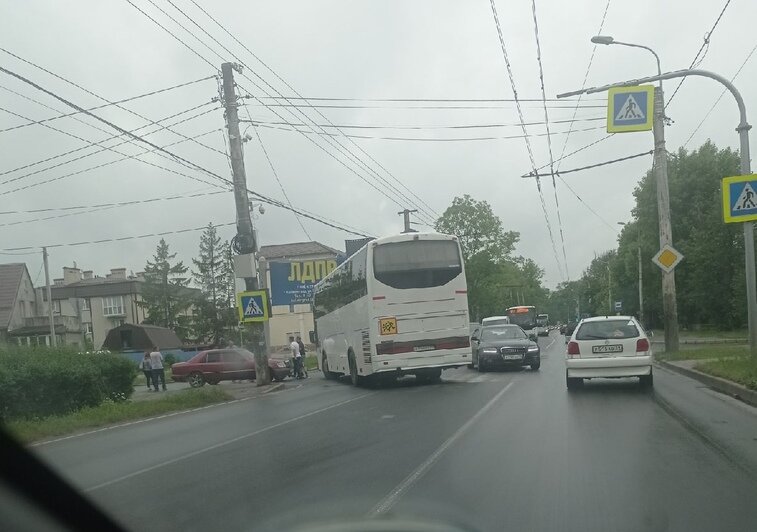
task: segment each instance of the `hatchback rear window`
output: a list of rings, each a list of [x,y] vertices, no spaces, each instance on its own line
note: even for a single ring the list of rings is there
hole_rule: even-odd
[[[581,324],[576,334],[576,340],[582,340],[622,339],[633,338],[640,336],[639,331],[633,321],[625,320],[605,320],[601,321],[592,321]]]

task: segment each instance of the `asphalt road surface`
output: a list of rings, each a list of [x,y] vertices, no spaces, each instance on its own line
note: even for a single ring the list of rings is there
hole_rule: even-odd
[[[583,390],[568,394],[564,383],[563,338],[555,334],[542,340],[542,370],[481,373],[465,368],[444,372],[442,384],[416,385],[411,376],[388,388],[365,389],[323,379],[315,371],[309,379],[264,396],[38,445],[33,447],[68,478],[133,530],[287,530],[302,524],[353,518],[389,519],[411,516],[462,524],[476,530],[633,531],[744,531],[757,529],[757,415],[753,409],[680,376],[656,367],[654,391],[644,391],[635,380],[589,381]]]

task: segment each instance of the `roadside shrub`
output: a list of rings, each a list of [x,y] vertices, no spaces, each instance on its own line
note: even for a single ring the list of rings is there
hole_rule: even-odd
[[[136,368],[132,362],[116,355],[94,354],[82,354],[65,347],[55,349],[43,348],[18,348],[10,347],[0,351],[0,419],[37,418],[68,413],[87,406],[97,406],[107,399],[127,399],[133,392],[132,382]]]
[[[170,368],[176,361],[176,357],[173,353],[169,353],[165,355],[164,360],[166,367]]]

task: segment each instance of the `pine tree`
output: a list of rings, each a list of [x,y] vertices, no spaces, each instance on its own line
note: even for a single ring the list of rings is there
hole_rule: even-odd
[[[146,310],[147,316],[145,323],[169,328],[175,331],[180,338],[186,338],[190,320],[186,313],[192,303],[187,286],[190,279],[185,275],[189,269],[181,261],[171,264],[176,255],[169,252],[169,245],[161,238],[152,261],[147,262],[144,274],[145,280],[142,290],[142,300],[138,304]]]
[[[217,344],[232,323],[232,307],[229,299],[229,279],[233,274],[231,266],[229,253],[230,247],[228,242],[222,242],[211,222],[200,237],[199,255],[198,259],[192,259],[195,267],[192,273],[195,282],[200,288],[202,295],[195,321],[195,333],[198,339],[208,339]]]

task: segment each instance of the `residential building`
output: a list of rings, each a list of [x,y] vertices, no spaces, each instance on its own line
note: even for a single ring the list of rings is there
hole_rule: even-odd
[[[265,275],[271,295],[272,312],[269,324],[271,349],[280,349],[289,345],[288,336],[301,336],[305,344],[309,343],[310,331],[315,330],[311,306],[313,286],[335,268],[344,258],[344,253],[318,242],[307,242],[262,246],[259,251],[259,256],[265,258]]]

